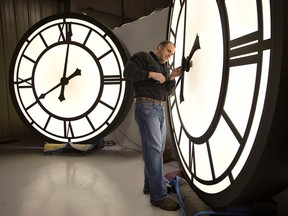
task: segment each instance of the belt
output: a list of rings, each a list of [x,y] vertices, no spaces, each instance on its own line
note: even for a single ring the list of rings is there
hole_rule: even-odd
[[[164,101],[160,100],[152,99],[154,98],[144,97],[138,97],[137,96],[136,101],[148,101],[158,105],[163,106],[164,105]]]

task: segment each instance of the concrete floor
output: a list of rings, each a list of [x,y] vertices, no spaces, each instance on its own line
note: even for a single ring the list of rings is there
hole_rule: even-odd
[[[44,142],[37,140],[28,141],[5,144],[0,143],[0,216],[181,216],[181,210],[174,212],[165,211],[151,205],[149,201],[149,195],[142,194],[143,184],[143,166],[142,155],[138,147],[132,149],[117,145],[109,145],[100,150],[92,150],[86,154],[81,154],[74,151],[67,151],[55,153],[51,155],[44,155],[43,150]],[[278,216],[288,216],[287,204],[288,196],[288,188],[274,198],[278,205]],[[176,161],[172,161],[163,165],[165,174],[171,172],[180,170]],[[172,193],[172,197],[177,201],[177,195]]]
[[[43,144],[35,145],[34,141],[20,144],[6,144],[0,146],[0,216],[93,216],[181,216],[180,210],[173,212],[165,211],[151,205],[149,201],[149,195],[142,194],[143,182],[143,167],[142,154],[137,151],[129,149],[124,149],[119,146],[109,146],[97,151],[91,151],[87,154],[80,154],[72,151],[57,153],[50,155],[43,155]],[[164,165],[165,173],[177,170],[179,170],[177,163],[173,161]],[[174,193],[171,197],[178,199]]]

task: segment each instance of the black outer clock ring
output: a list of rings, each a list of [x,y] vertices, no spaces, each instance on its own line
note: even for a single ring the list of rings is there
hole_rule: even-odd
[[[123,61],[123,66],[127,62],[130,55],[128,51],[124,46],[114,34],[107,26],[91,17],[84,15],[76,13],[62,13],[49,16],[41,20],[28,29],[20,39],[13,53],[10,65],[9,83],[9,88],[12,101],[15,109],[23,123],[36,135],[49,142],[59,142],[59,141],[46,136],[35,129],[27,120],[24,116],[18,104],[14,90],[14,83],[13,79],[15,63],[16,63],[18,54],[29,36],[39,28],[43,25],[49,22],[57,19],[61,19],[65,20],[70,18],[82,20],[86,21],[96,26],[106,33],[113,42]],[[125,88],[122,103],[117,114],[111,122],[105,122],[99,127],[101,127],[105,124],[109,126],[102,131],[93,137],[78,143],[89,143],[97,141],[102,138],[106,136],[118,127],[124,119],[129,111],[133,101],[133,96],[134,92],[132,82],[128,81],[121,77],[121,81],[125,81]],[[95,102],[92,107],[96,107],[98,102]],[[109,45],[111,49],[114,54],[115,52],[110,44]],[[101,80],[103,85],[103,70]],[[120,63],[118,59],[117,59],[118,66]],[[117,104],[120,102],[118,97]],[[122,84],[120,88],[123,88]],[[97,99],[98,101],[99,97],[98,95]],[[57,119],[63,119],[62,117]],[[110,118],[112,114],[108,117]],[[98,68],[101,69],[101,67]]]
[[[176,139],[173,147],[177,153],[176,155],[179,161],[180,166],[186,178],[191,186],[203,200],[210,206],[214,208],[218,208],[233,203],[252,201],[252,202],[261,200],[269,199],[276,194],[287,188],[288,176],[288,170],[287,166],[288,162],[287,131],[288,113],[287,90],[288,82],[287,78],[288,62],[284,60],[288,58],[288,30],[286,27],[288,24],[288,17],[284,10],[288,8],[288,3],[284,1],[270,1],[271,7],[271,22],[272,26],[271,45],[271,54],[268,83],[265,103],[259,128],[251,151],[245,165],[240,173],[230,186],[223,191],[215,194],[209,194],[202,191],[195,186],[190,178],[186,173],[184,167],[188,165],[181,163],[182,152],[178,152]],[[228,49],[229,34],[228,26],[223,25],[222,21],[223,36],[228,37],[224,39],[224,52]],[[225,1],[217,0],[218,5],[220,12],[221,19],[225,20],[226,11],[223,5]],[[194,143],[203,142],[202,137],[198,139],[190,136]],[[169,110],[169,121],[173,125],[173,120],[171,110]],[[210,183],[193,176],[198,181],[209,185]],[[214,129],[211,123],[208,131],[212,134]],[[242,151],[240,148],[235,156],[237,158]],[[227,63],[228,59],[224,58],[224,68]],[[225,97],[226,90],[222,92],[221,97]],[[216,111],[213,120],[217,123],[219,119],[215,119]],[[221,104],[218,100],[217,111]],[[208,132],[204,135],[209,138]],[[169,17],[171,17],[171,7]],[[259,30],[262,28],[260,23]],[[169,27],[168,30],[167,35],[169,35]],[[184,132],[187,133],[184,127]],[[171,131],[173,127],[171,124]]]

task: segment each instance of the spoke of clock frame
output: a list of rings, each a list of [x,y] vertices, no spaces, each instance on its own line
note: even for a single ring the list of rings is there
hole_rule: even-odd
[[[173,31],[172,27],[170,27],[170,32],[173,36],[175,39],[176,34],[174,30]]]
[[[109,50],[103,54],[99,57],[98,56],[98,60],[102,59],[103,58],[109,54],[114,50],[111,49]]]
[[[251,33],[235,39],[230,41],[229,45],[230,49],[229,54],[230,59],[229,64],[230,67],[236,66],[247,65],[247,64],[260,63],[259,58],[262,53],[258,53],[265,50],[269,48],[270,46],[270,39],[262,41],[259,41],[259,33],[260,32],[256,31]]]
[[[232,174],[231,171],[228,175],[228,176],[230,183],[234,181],[235,179]]]
[[[37,62],[28,56],[24,54],[23,57],[25,58],[34,64]]]
[[[86,46],[86,44],[92,32],[92,29],[90,29],[83,43],[84,46]]]
[[[177,139],[178,137],[178,146],[180,149],[181,140],[183,131],[183,127],[181,124],[179,132]]]
[[[206,142],[206,145],[208,154],[210,167],[212,176],[213,179],[217,178],[215,176],[215,171],[212,157],[212,153],[211,152],[209,140]]]
[[[192,151],[191,160],[192,166],[190,167],[192,168],[193,165],[193,168],[195,176],[197,176],[196,173],[197,173],[196,170],[196,166],[195,151],[195,146],[194,145],[195,145],[193,142],[193,147]],[[191,173],[192,173],[192,169],[191,169]]]
[[[30,109],[32,107],[37,104],[37,101],[33,102],[32,104],[25,108],[26,111]]]
[[[191,142],[191,140],[189,140],[189,166],[188,167],[191,172],[192,172],[193,169],[192,168],[193,164],[194,165],[193,161],[194,157],[193,158],[194,147],[194,143]]]
[[[86,119],[93,130],[94,132],[95,130],[95,128],[92,122],[88,116],[86,116]]]
[[[46,130],[49,123],[51,119],[51,116],[49,115],[45,124],[44,129],[45,130]]]
[[[176,99],[175,90],[171,95],[169,99],[170,107],[169,105],[170,109],[170,119],[171,117],[170,121],[171,123],[171,121],[174,122],[174,120],[172,116],[172,113],[175,108],[176,110]],[[177,138],[175,128],[175,126],[173,122],[171,125],[173,134],[175,138],[176,140]]]
[[[243,143],[243,139],[241,135],[234,124],[233,123],[229,116],[228,115],[225,111],[224,109],[223,109],[221,114],[227,124],[231,130],[237,140],[238,140],[239,144],[242,144]]]
[[[42,41],[46,49],[47,47],[48,49],[48,45],[45,39],[42,34],[41,32],[40,34],[39,34]]]
[[[112,110],[116,109],[115,108],[106,103],[101,100],[99,102],[108,108]]]
[[[176,95],[175,90],[170,96],[169,101],[170,99],[170,106],[172,111],[174,108],[175,107],[177,106],[175,106],[176,102]],[[173,97],[173,101],[172,99]]]

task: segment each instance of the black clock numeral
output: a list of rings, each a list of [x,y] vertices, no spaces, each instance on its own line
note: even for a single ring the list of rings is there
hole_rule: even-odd
[[[64,124],[64,137],[74,137],[74,134],[72,126],[71,121],[65,121],[63,122]]]
[[[187,136],[187,135],[184,130],[183,126],[180,126],[180,129],[178,133],[178,137],[177,144],[179,149],[179,153],[180,153],[182,158],[188,158],[188,160],[184,160],[185,167],[189,170],[192,171],[193,169],[196,170],[195,157],[194,149],[194,144]],[[184,150],[185,148],[185,152]]]
[[[58,26],[60,33],[59,37],[58,42],[62,40],[61,39],[65,41],[65,35],[63,31],[64,25],[65,24],[61,25],[63,26],[59,25]]]
[[[230,57],[229,65],[230,67],[237,66],[246,65],[248,64],[259,63],[259,62],[261,58],[261,53],[260,52],[270,48],[270,39],[262,41],[258,41],[259,37],[259,32],[257,31],[252,33],[251,33],[235,39],[230,41],[229,45],[230,47],[229,57]]]
[[[103,81],[104,81],[104,85],[112,85],[110,84],[115,85],[120,85],[121,83],[121,76],[119,75],[105,75]]]
[[[61,41],[61,38],[63,41],[67,41],[67,42],[71,41],[71,38],[73,34],[72,31],[72,27],[71,23],[64,23],[61,27],[60,23],[58,26],[60,33],[58,41]]]
[[[67,23],[66,26],[66,39],[67,41],[71,41],[71,37],[73,36],[72,30],[72,26],[71,23]]]
[[[169,63],[168,63],[167,67],[169,71],[172,71],[174,67],[174,58],[173,61]]]
[[[19,88],[32,88],[32,84],[31,82],[32,78],[30,77],[31,78],[24,79],[18,78],[18,81],[13,84],[17,84]]]

